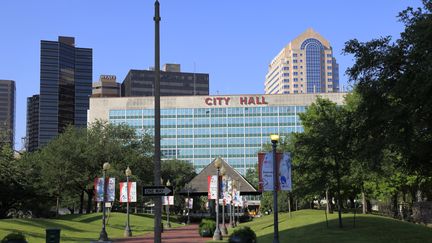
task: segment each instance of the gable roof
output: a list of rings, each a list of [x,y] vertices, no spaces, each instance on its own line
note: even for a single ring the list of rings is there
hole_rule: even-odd
[[[217,170],[214,164],[216,160],[215,158],[211,163],[206,166],[201,172],[188,183],[185,186],[180,192],[180,194],[187,194],[189,188],[189,193],[193,195],[208,195],[208,176],[217,175]],[[230,177],[235,180],[238,180],[240,185],[240,195],[249,195],[262,194],[253,186],[236,170],[231,166],[221,157],[222,165],[226,171],[225,175]]]

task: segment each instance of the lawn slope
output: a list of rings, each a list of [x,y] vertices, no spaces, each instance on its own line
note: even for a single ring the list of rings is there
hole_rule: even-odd
[[[328,215],[329,220],[327,228],[324,211],[318,210],[301,210],[293,213],[290,219],[287,213],[279,213],[279,238],[281,243],[302,242],[318,242],[322,243],[329,242],[363,242],[368,243],[383,242],[432,242],[432,228],[379,216],[371,215],[356,215],[355,228],[353,214],[343,214],[343,229],[338,228],[337,213]],[[250,222],[240,224],[243,226],[249,226],[254,230],[258,238],[258,243],[271,243],[273,239],[273,215],[269,215],[260,218],[256,218]]]
[[[29,243],[45,243],[45,229],[50,228],[57,228],[61,229],[61,243],[76,242],[89,242],[92,240],[97,240],[102,227],[101,214],[96,212],[95,214],[81,215],[68,215],[53,219],[6,219],[0,220],[0,240],[10,232],[17,231],[24,232]],[[110,213],[106,230],[110,238],[122,238],[124,232],[126,219],[126,215],[122,213]],[[134,235],[140,235],[148,232],[152,232],[154,223],[153,217],[141,215],[131,215],[130,217],[131,227]],[[178,226],[178,224],[173,224],[173,226]]]

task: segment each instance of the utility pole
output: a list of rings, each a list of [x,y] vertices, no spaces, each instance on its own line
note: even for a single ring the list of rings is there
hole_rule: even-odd
[[[160,143],[161,139],[160,122],[160,41],[159,24],[161,20],[159,10],[160,5],[158,0],[156,0],[154,5],[155,9],[155,14],[154,18],[155,26],[155,74],[154,97],[154,102],[155,134],[155,138],[154,145],[155,143],[154,162],[154,182],[155,186],[161,186],[161,179],[160,175],[161,171],[161,158]],[[161,243],[162,223],[162,206],[161,197],[155,197],[155,204],[154,233],[154,243]]]

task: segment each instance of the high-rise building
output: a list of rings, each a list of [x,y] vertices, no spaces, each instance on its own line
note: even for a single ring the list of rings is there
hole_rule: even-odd
[[[120,97],[121,93],[120,92],[120,88],[121,88],[120,84],[116,82],[116,76],[114,75],[100,75],[99,81],[93,83],[93,86],[92,97]]]
[[[75,47],[75,39],[72,37],[59,37],[57,41],[51,41],[41,40],[41,47],[40,87],[39,108],[39,121],[38,146],[42,146],[46,144],[60,133],[69,125],[74,125],[80,127],[85,127],[87,119],[87,110],[89,106],[89,98],[92,93],[92,49]]]
[[[32,97],[28,97],[27,100],[27,106],[26,137],[26,149],[28,152],[32,152],[36,150],[37,149],[39,145],[38,140],[39,142],[39,95],[33,95]]]
[[[11,145],[12,148],[14,148],[14,140],[15,118],[15,111],[16,89],[15,82],[11,80],[0,80],[0,147],[7,143]]]
[[[339,92],[339,66],[333,56],[333,52],[329,42],[318,33],[310,28],[296,38],[283,48],[275,58],[270,62],[265,81],[265,94],[315,93]]]
[[[303,128],[298,114],[305,112],[307,106],[315,102],[318,95],[314,94],[262,95],[252,95],[195,96],[177,96],[161,97],[161,147],[162,159],[174,159],[190,161],[198,172],[206,167],[214,158],[220,156],[241,173],[246,173],[248,168],[254,168],[257,162],[257,153],[262,149],[263,145],[270,143],[270,134],[278,134],[282,136],[295,132],[302,132]],[[94,98],[90,98],[89,123],[99,120],[104,120],[114,124],[126,124],[131,126],[141,133],[145,132],[154,133],[154,112],[153,97]],[[342,106],[345,93],[326,93],[319,95]]]
[[[201,95],[209,95],[209,74],[201,73],[189,73],[181,72],[180,68],[180,64],[165,64],[161,70],[160,93],[161,96],[178,96]],[[155,70],[130,70],[127,75],[122,84],[121,90],[122,96],[128,97],[139,96],[154,96],[154,90]]]

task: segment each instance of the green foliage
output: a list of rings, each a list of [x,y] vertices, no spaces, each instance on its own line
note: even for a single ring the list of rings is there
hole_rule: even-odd
[[[200,236],[204,237],[208,237],[213,235],[216,228],[216,223],[214,220],[208,219],[203,219],[200,224],[199,227],[199,232]]]
[[[354,55],[355,63],[347,72],[351,79],[356,85],[355,89],[361,97],[356,111],[359,135],[364,135],[360,138],[369,143],[369,148],[376,148],[364,154],[367,159],[381,155],[386,150],[397,151],[405,160],[394,161],[398,166],[426,176],[431,176],[432,166],[432,103],[431,99],[432,85],[430,78],[432,74],[432,44],[431,40],[432,34],[432,6],[431,1],[425,1],[422,9],[409,8],[399,14],[400,21],[405,24],[405,29],[398,40],[392,41],[390,37],[381,38],[362,43],[355,39],[346,43],[345,53]],[[376,150],[380,153],[371,153]]]
[[[230,243],[253,243],[257,242],[257,238],[255,233],[250,227],[246,226],[241,226],[237,228],[236,228],[232,234],[230,235],[229,240]]]
[[[165,184],[169,180],[174,189],[175,193],[179,192],[184,186],[196,176],[196,172],[193,166],[190,162],[186,161],[176,160],[166,160],[161,162],[161,176]],[[174,202],[174,211],[179,212],[185,208],[185,197],[175,194]]]
[[[26,242],[26,238],[24,234],[20,232],[14,232],[7,235],[2,239],[1,243],[8,243],[10,241],[19,241]]]

